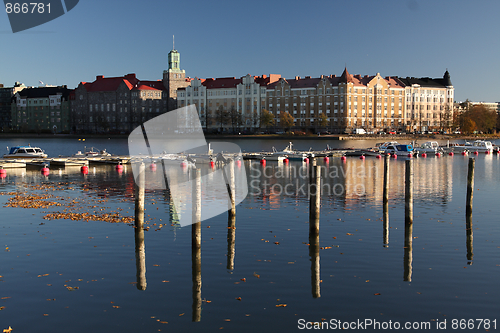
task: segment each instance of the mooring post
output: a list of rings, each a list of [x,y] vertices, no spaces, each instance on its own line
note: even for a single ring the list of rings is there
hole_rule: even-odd
[[[310,218],[309,222],[310,226],[313,225],[318,227],[316,228],[310,227],[309,232],[309,252],[311,263],[311,279],[312,297],[317,298],[321,297],[320,288],[320,281],[321,283],[320,274],[320,267],[319,244],[319,215],[315,218]]]
[[[466,207],[466,214],[470,212],[472,212],[473,198],[474,176],[475,163],[475,159],[471,157],[469,160],[468,168],[467,185]]]
[[[135,228],[143,228],[144,214],[145,190],[145,164],[141,163],[139,166],[139,173],[135,182],[134,188],[135,190]]]
[[[234,160],[233,160],[228,163],[229,173],[229,185],[228,189],[230,200],[230,214],[236,215],[234,214],[236,213],[235,206],[235,195],[236,197],[235,188],[235,173],[234,169],[235,165]]]
[[[389,163],[390,155],[386,154],[384,160],[384,169],[383,188],[383,202],[384,204],[388,202],[388,196],[389,176]]]
[[[319,233],[319,221],[320,211],[321,189],[321,168],[314,163],[311,167],[310,173],[309,192],[310,204],[309,211],[310,221],[317,221],[317,223],[310,223],[310,228],[315,228]]]
[[[202,284],[201,279],[201,170],[195,168],[194,175],[192,193],[192,223],[193,221],[192,228],[192,297],[193,301],[192,306],[192,322],[199,322],[201,319],[201,306],[202,302],[201,295],[201,288]]]
[[[388,202],[384,202],[386,203],[383,203],[383,245],[384,247],[388,247],[389,241],[389,219],[388,206]]]
[[[413,160],[408,158],[405,162],[405,223],[413,223]]]

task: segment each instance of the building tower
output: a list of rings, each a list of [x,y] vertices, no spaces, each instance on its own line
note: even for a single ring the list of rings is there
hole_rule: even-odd
[[[168,54],[168,70],[164,70],[163,75],[163,83],[167,91],[168,96],[168,100],[167,111],[173,110],[177,108],[177,89],[189,86],[190,82],[189,80],[186,80],[185,71],[180,69],[180,54],[175,48],[174,38],[173,40],[173,46],[172,50]]]

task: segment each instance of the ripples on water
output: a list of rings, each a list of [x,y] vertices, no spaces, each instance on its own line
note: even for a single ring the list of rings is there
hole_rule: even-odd
[[[311,245],[307,189],[308,164],[293,162],[286,166],[268,162],[265,169],[256,162],[245,162],[250,193],[238,207],[233,230],[227,212],[202,223],[201,267],[193,263],[190,226],[181,228],[175,224],[176,213],[169,205],[170,198],[167,190],[146,191],[144,244],[132,225],[99,221],[43,220],[46,214],[64,209],[70,198],[79,201],[78,210],[98,213],[118,212],[123,216],[134,215],[133,179],[129,168],[120,174],[112,167],[91,168],[88,176],[81,175],[78,169],[59,171],[53,169],[47,179],[37,171],[11,172],[0,184],[0,192],[52,194],[64,206],[44,209],[1,208],[2,247],[0,322],[3,328],[11,327],[20,332],[51,331],[59,332],[212,331],[276,332],[297,330],[299,318],[309,322],[334,319],[348,321],[369,318],[381,321],[425,321],[433,324],[447,320],[450,331],[452,319],[493,318],[499,313],[497,279],[499,273],[498,180],[500,159],[497,155],[477,156],[472,227],[467,233],[465,214],[465,195],[468,157],[452,156],[414,160],[414,221],[412,231],[404,228],[404,159],[390,160],[390,185],[387,229],[384,225],[382,204],[383,160],[349,158],[345,164],[335,157],[326,165],[322,160],[324,193],[321,200],[319,243]],[[10,195],[2,195],[0,201],[4,207]]]

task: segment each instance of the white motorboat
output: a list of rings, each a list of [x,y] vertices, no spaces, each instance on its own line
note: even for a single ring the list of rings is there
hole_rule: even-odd
[[[420,154],[424,153],[429,154],[434,154],[439,153],[437,152],[444,153],[443,148],[440,147],[437,141],[428,141],[417,147],[413,149]]]
[[[397,155],[402,156],[406,156],[410,155],[414,156],[418,155],[418,152],[414,151],[412,145],[403,144],[399,144],[396,142],[386,142],[378,147],[379,152],[386,154]]]
[[[288,142],[290,144],[281,151],[277,151],[273,146],[273,151],[271,154],[265,155],[266,160],[283,160],[281,159],[287,158],[290,160],[299,160],[303,161],[305,158],[314,157],[314,153],[305,152],[301,152],[293,149],[293,145],[292,142]]]
[[[466,143],[462,145],[456,145],[452,147],[454,151],[458,151],[460,152],[465,150],[471,152],[475,152],[492,153],[493,151],[493,146],[491,142],[489,141],[481,140],[477,140],[472,143],[468,142],[464,142]]]
[[[42,149],[38,147],[24,146],[16,146],[9,148],[8,146],[9,153],[3,155],[3,158],[45,158],[48,156]]]

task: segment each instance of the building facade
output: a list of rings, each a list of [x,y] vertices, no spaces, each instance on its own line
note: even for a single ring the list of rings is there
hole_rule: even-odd
[[[5,87],[0,83],[0,130],[5,132],[12,129],[12,121],[11,108],[12,98],[16,92],[23,90],[26,86],[17,81],[13,87]]]
[[[228,111],[235,110],[243,120],[243,128],[254,130],[261,127],[259,121],[262,110],[266,109],[274,115],[276,129],[281,127],[281,117],[285,112],[293,116],[293,129],[314,132],[328,131],[334,133],[349,133],[361,128],[369,132],[390,131],[416,131],[439,130],[450,127],[453,119],[453,87],[447,70],[442,78],[435,79],[425,78],[415,78],[383,77],[378,73],[373,76],[350,75],[346,68],[341,76],[332,75],[315,78],[309,76],[286,79],[276,75],[257,77],[247,76],[240,78],[195,79],[188,88],[179,89],[179,100],[180,106],[196,104],[202,122],[207,128],[218,127],[230,128],[232,124],[229,120],[221,125],[221,121],[206,121],[220,114],[219,108]]]
[[[267,88],[270,84],[279,80],[280,76],[275,74],[256,76],[252,76],[249,74],[240,78],[233,77],[200,79],[196,78],[192,80],[190,85],[184,88],[178,89],[178,106],[181,107],[193,104],[196,105],[202,126],[207,130],[218,131],[228,131],[255,130],[259,125],[262,110],[266,108],[266,104]]]
[[[128,74],[122,77],[111,77],[97,76],[94,82],[81,82],[75,90],[74,102],[72,106],[72,130],[77,133],[104,133],[127,134],[142,123],[167,111],[168,95],[162,81],[144,81],[137,79],[135,74]]]
[[[51,87],[26,88],[15,93],[12,100],[11,109],[12,128],[22,132],[51,133],[69,133],[70,127],[70,94],[73,92],[65,86]]]

